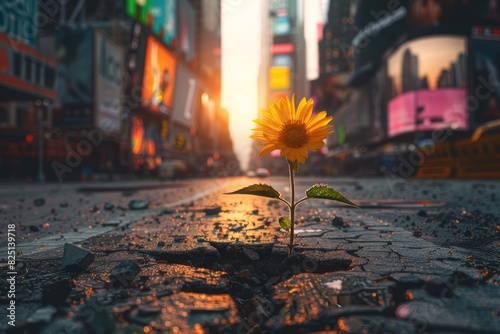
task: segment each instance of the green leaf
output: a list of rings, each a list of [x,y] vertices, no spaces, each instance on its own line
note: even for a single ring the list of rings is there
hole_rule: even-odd
[[[327,199],[336,201],[340,202],[359,208],[359,206],[352,202],[339,192],[325,185],[321,184],[317,184],[309,188],[306,192],[307,198],[316,199]]]
[[[253,195],[272,198],[279,199],[280,199],[280,193],[272,187],[266,184],[254,184],[249,186],[233,192],[227,193],[224,194],[236,194]]]
[[[279,220],[279,223],[282,228],[287,231],[289,231],[291,227],[291,220],[288,218],[281,217]]]

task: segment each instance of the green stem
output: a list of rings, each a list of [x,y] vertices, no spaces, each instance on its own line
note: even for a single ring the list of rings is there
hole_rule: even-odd
[[[288,256],[292,255],[293,250],[294,240],[294,225],[295,205],[296,207],[295,200],[295,189],[294,170],[292,164],[287,159],[287,161],[289,165],[290,183],[291,191],[290,214],[291,227],[290,230],[290,242],[288,252]]]
[[[305,202],[303,201],[310,199],[307,197],[305,197],[301,199],[295,203],[295,207],[297,207],[300,203]]]

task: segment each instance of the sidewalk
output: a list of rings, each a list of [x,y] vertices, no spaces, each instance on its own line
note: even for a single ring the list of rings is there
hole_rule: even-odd
[[[295,255],[286,258],[287,235],[278,227],[277,218],[287,213],[282,203],[264,198],[222,195],[223,190],[197,202],[180,206],[174,211],[152,216],[125,229],[87,240],[80,245],[94,254],[95,258],[85,271],[73,272],[60,269],[63,258],[62,249],[36,254],[23,262],[23,280],[19,287],[18,324],[30,333],[57,333],[59,329],[85,330],[90,333],[110,333],[119,328],[127,328],[117,332],[178,333],[462,333],[500,333],[500,283],[497,239],[485,242],[480,249],[440,245],[393,223],[394,219],[407,220],[401,211],[386,212],[391,221],[373,218],[380,209],[356,210],[319,201],[299,207]],[[221,210],[206,210],[218,204]],[[414,213],[407,222],[416,217],[417,209],[411,209]]]

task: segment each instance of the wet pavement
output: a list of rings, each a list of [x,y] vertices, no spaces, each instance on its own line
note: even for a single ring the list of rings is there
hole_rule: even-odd
[[[265,182],[274,186],[286,198],[289,194],[288,179],[275,177],[264,180],[243,178],[190,180],[176,182],[95,186],[67,185],[32,192],[16,189],[0,190],[0,218],[2,225],[17,224],[17,242],[16,328],[6,325],[7,285],[0,285],[1,330],[11,333],[392,333],[500,333],[500,212],[497,201],[500,182],[361,179],[328,179],[298,178],[298,194],[316,182],[327,183],[363,207],[356,209],[323,200],[307,201],[298,207],[295,255],[286,257],[288,236],[279,226],[278,218],[289,213],[280,201],[257,197],[222,194],[256,182]],[[1,255],[7,254],[5,237],[0,240]],[[0,279],[5,282],[7,272],[3,270]]]

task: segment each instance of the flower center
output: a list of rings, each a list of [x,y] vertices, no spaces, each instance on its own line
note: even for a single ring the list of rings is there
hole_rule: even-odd
[[[304,123],[294,120],[296,121],[290,121],[285,124],[282,128],[280,132],[279,137],[280,141],[284,143],[287,146],[291,148],[299,148],[306,144],[309,137]]]

